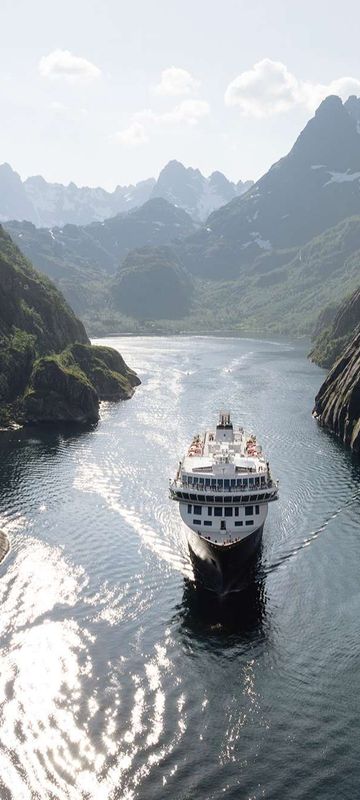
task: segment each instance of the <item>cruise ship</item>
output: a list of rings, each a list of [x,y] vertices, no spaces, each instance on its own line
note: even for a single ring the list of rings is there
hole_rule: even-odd
[[[170,480],[170,497],[178,502],[181,517],[189,529],[188,542],[196,579],[211,584],[209,588],[225,591],[236,587],[237,581],[247,570],[260,545],[264,525],[268,511],[268,504],[278,499],[278,482],[272,476],[270,467],[254,434],[233,426],[229,413],[221,413],[215,430],[209,430],[194,437],[186,454],[180,462],[175,479]]]

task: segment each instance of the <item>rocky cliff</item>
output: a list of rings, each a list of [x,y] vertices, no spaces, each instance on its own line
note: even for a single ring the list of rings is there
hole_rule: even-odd
[[[309,356],[312,360],[320,366],[330,368],[335,362],[360,328],[360,288],[357,288],[351,295],[335,306],[333,305],[324,309],[319,318],[316,328],[316,334],[314,346]],[[360,255],[358,262],[360,264]]]
[[[140,382],[134,372],[129,369],[118,352],[109,348],[91,346],[83,325],[76,317],[62,295],[48,279],[36,272],[0,226],[0,425],[8,425],[15,421],[21,423],[72,421],[77,422],[95,422],[99,416],[99,405],[101,400],[127,399],[132,396],[134,389]]]
[[[360,453],[360,333],[357,333],[345,349],[330,371],[315,400],[314,415],[322,425],[335,433],[341,440],[355,451]]]

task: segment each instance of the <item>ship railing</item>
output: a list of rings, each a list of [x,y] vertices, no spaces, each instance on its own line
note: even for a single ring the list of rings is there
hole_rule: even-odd
[[[253,485],[245,487],[241,486],[221,488],[201,485],[197,484],[186,484],[179,480],[169,479],[169,484],[171,488],[184,490],[188,492],[195,492],[204,494],[208,493],[209,494],[215,493],[220,495],[246,493],[257,491],[257,492],[264,491],[271,489],[273,490],[278,488],[279,484],[279,480],[272,479],[261,485]]]

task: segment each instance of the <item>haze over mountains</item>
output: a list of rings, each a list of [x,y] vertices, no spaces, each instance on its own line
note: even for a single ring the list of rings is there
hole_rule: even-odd
[[[140,208],[104,221],[84,226],[67,225],[62,228],[39,229],[27,222],[7,222],[7,229],[35,265],[52,277],[76,310],[96,332],[133,329],[131,319],[146,327],[151,321],[160,322],[160,329],[228,329],[306,333],[312,331],[317,315],[325,305],[341,299],[359,284],[360,244],[360,99],[351,96],[344,104],[336,95],[325,99],[299,136],[292,149],[242,196],[236,196],[209,215],[204,224],[199,223],[199,196],[205,210],[205,184],[207,201],[236,190],[217,173],[205,180],[197,170],[186,169],[177,162],[169,162],[150,192],[166,195],[166,199],[153,196]],[[192,216],[178,206],[190,208]],[[173,302],[178,291],[181,302]]]
[[[23,182],[18,174],[6,163],[0,165],[0,221],[17,220],[28,220],[38,227],[63,226],[67,224],[85,225],[94,221],[101,221],[140,206],[150,199],[161,197],[182,208],[192,215],[198,221],[203,221],[212,211],[245,192],[252,185],[252,181],[234,183],[230,181],[220,172],[215,172],[206,179],[198,169],[187,168],[177,161],[171,161],[162,170],[157,181],[153,178],[128,186],[117,186],[112,193],[101,188],[79,187],[72,183],[67,186],[57,183],[49,183],[41,176],[30,177]]]

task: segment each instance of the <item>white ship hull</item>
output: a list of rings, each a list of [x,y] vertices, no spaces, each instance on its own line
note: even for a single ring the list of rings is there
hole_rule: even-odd
[[[255,557],[261,543],[262,534],[268,511],[268,503],[278,499],[278,484],[271,475],[270,468],[254,435],[246,433],[243,428],[234,429],[229,414],[221,414],[216,430],[194,437],[187,454],[180,463],[176,477],[170,484],[170,497],[178,502],[181,517],[188,529],[188,541],[196,579],[219,592],[225,592],[238,588]]]

